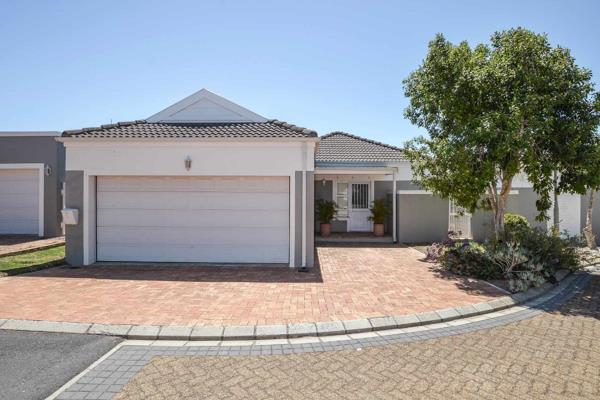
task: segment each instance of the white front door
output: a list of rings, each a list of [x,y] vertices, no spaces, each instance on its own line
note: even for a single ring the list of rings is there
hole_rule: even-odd
[[[350,202],[349,206],[349,231],[372,231],[371,222],[367,219],[370,215],[369,204],[370,206],[369,183],[352,183],[351,186]]]

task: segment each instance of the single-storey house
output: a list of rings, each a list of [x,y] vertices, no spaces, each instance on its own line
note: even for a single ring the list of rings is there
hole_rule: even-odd
[[[87,265],[100,261],[224,263],[268,263],[300,267],[313,265],[315,236],[320,236],[314,209],[316,199],[334,200],[339,206],[332,230],[341,234],[372,231],[369,208],[374,199],[384,199],[392,212],[385,223],[386,239],[392,242],[429,242],[442,239],[449,230],[461,231],[463,235],[483,239],[490,230],[488,214],[479,212],[472,216],[464,213],[447,200],[436,197],[413,183],[410,165],[399,148],[343,132],[334,132],[319,138],[315,131],[262,116],[204,89],[145,119],[65,132],[57,140],[64,144],[66,151],[65,221],[68,262],[75,265]],[[535,194],[526,180],[516,179],[508,210],[524,215],[535,224]],[[583,201],[580,196],[561,196],[563,227],[580,233]]]
[[[64,179],[64,146],[55,140],[61,133],[53,131],[41,131],[21,132],[0,132],[0,235],[37,235],[41,237],[61,236],[62,232],[60,212],[62,206],[61,184]]]

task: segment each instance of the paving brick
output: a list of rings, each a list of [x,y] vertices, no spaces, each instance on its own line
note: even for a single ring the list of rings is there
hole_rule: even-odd
[[[256,328],[256,339],[274,339],[283,338],[287,337],[287,325],[257,325]]]
[[[101,324],[93,324],[88,331],[89,334],[109,335],[116,336],[121,336],[125,337],[131,328],[131,325],[123,325]]]
[[[446,308],[448,309],[438,310],[437,309],[436,313],[440,318],[443,321],[449,321],[460,318],[461,316],[457,310],[453,308]]]
[[[374,318],[369,318],[369,320],[374,330],[392,329],[397,328],[397,324],[395,319],[392,317],[376,317]]]
[[[427,324],[440,322],[442,321],[440,316],[435,312],[423,312],[425,313],[420,313],[416,314],[416,316],[422,324]]]
[[[306,336],[312,336],[317,334],[317,329],[315,323],[292,323],[287,325],[288,337],[292,338],[296,338]]]
[[[367,332],[372,330],[373,328],[369,320],[367,319],[360,319],[356,320],[343,321],[344,328],[347,333],[352,333]]]
[[[160,328],[159,326],[139,325],[135,326],[132,326],[127,335],[128,339],[152,340],[157,338]]]
[[[316,321],[353,320],[382,315],[404,315],[490,300],[501,294],[485,283],[457,277],[441,277],[421,260],[421,255],[413,249],[399,246],[341,246],[329,245],[316,248],[317,266],[303,275],[292,269],[256,266],[228,268],[206,265],[201,267],[185,264],[176,266],[156,264],[96,264],[92,267],[75,269],[60,268],[0,279],[0,303],[2,307],[2,319],[61,321],[92,321],[97,324],[186,326],[205,325],[217,326],[232,325],[270,325]]]
[[[251,325],[249,326],[225,326],[223,334],[223,340],[234,340],[255,339],[255,326]]]
[[[487,302],[493,310],[501,310],[509,307],[513,305],[514,305],[514,300],[507,296],[506,296]]]
[[[398,327],[398,328],[402,328],[416,326],[421,324],[421,323],[418,318],[414,315],[406,315],[402,316],[398,316],[394,317],[395,322]]]
[[[219,340],[223,337],[223,333],[224,329],[222,326],[195,326],[192,330],[190,336],[190,340]]]
[[[482,303],[477,303],[472,305],[479,314],[486,313],[492,311],[493,311],[493,309],[490,304],[486,303],[488,302],[484,302]]]
[[[332,335],[339,335],[345,333],[344,324],[340,321],[331,321],[327,322],[316,322],[317,336]]]
[[[479,314],[479,312],[471,305],[462,305],[464,306],[455,307],[456,311],[462,316],[460,317],[469,317],[474,316]]]
[[[536,316],[486,329],[478,329],[449,336],[436,337],[431,330],[414,328],[411,340],[357,348],[347,348],[334,342],[320,343],[307,343],[293,354],[262,357],[263,351],[251,352],[233,357],[181,357],[166,355],[154,357],[116,396],[116,400],[133,400],[150,398],[157,400],[176,398],[184,393],[186,398],[235,398],[338,399],[385,399],[389,398],[474,399],[506,400],[516,398],[539,399],[574,399],[597,400],[600,396],[600,382],[598,378],[599,352],[592,351],[596,332],[600,332],[600,276],[596,276],[592,285],[555,312],[537,312]]]
[[[193,327],[177,326],[162,326],[158,334],[158,340],[189,340]]]
[[[2,325],[2,329],[19,330],[29,331],[52,332],[75,333],[86,333],[91,324],[65,322],[43,321],[15,320],[8,320]]]

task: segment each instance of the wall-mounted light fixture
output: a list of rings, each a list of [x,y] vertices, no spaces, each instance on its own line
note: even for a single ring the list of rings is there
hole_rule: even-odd
[[[184,165],[186,170],[189,171],[191,168],[192,164],[192,160],[190,156],[187,156],[185,160],[184,161]]]
[[[52,168],[49,166],[45,166],[44,170],[45,176],[50,176],[52,172]]]

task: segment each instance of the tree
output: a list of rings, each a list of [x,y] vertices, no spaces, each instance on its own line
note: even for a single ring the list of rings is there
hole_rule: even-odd
[[[580,129],[579,141],[575,148],[562,152],[559,167],[563,172],[560,177],[558,188],[561,192],[577,193],[588,196],[586,216],[586,222],[583,232],[589,248],[597,249],[596,240],[592,227],[595,192],[600,191],[600,135],[598,131],[600,124],[600,92],[592,96],[586,107],[579,110],[580,122],[580,127],[588,129]],[[561,132],[568,131],[568,127],[562,127]]]
[[[490,45],[480,44],[472,48],[466,41],[454,46],[439,33],[430,43],[428,54],[420,67],[405,79],[405,94],[411,100],[404,114],[412,123],[427,130],[428,137],[421,136],[405,144],[406,155],[412,165],[415,181],[441,197],[453,199],[457,204],[473,212],[477,208],[492,209],[495,235],[503,230],[505,209],[514,178],[522,172],[529,181],[538,195],[536,204],[540,220],[547,219],[547,211],[552,206],[553,175],[562,147],[575,148],[582,129],[573,111],[584,108],[581,102],[588,104],[593,85],[589,71],[578,67],[567,49],[551,46],[546,36],[520,28],[493,33]],[[568,135],[561,135],[560,141],[555,140],[556,129],[568,123]]]

